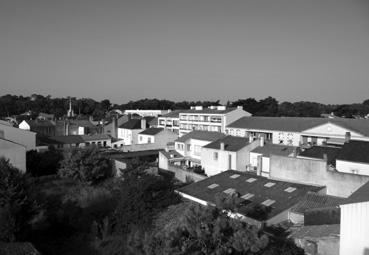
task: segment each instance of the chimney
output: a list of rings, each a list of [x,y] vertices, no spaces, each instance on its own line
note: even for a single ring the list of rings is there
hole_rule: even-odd
[[[141,129],[146,129],[146,120],[147,119],[143,118],[141,120]]]
[[[252,135],[249,135],[249,143],[252,143],[254,139]]]
[[[68,136],[69,134],[69,122],[67,121],[64,122],[65,130],[65,135]]]
[[[264,136],[261,136],[260,139],[260,147],[263,147],[265,143],[265,139]]]
[[[111,136],[114,138],[117,138],[118,127],[118,123],[117,116],[115,115],[113,115],[112,124]]]
[[[351,133],[350,132],[346,132],[345,135],[345,142],[348,143],[351,139]]]
[[[256,172],[257,170],[257,175],[259,176],[261,175],[262,167],[262,157],[263,156],[259,155],[257,157],[257,168]]]
[[[224,142],[221,142],[220,145],[220,150],[224,151],[225,147],[225,146]]]
[[[323,160],[327,162],[328,161],[328,157],[327,153],[324,153],[323,156]]]

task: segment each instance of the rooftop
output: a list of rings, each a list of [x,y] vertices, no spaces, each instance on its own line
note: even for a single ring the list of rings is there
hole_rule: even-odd
[[[222,108],[218,110],[218,109],[203,108],[201,109],[190,109],[183,112],[182,110],[181,114],[188,114],[195,113],[200,114],[224,114],[228,113],[237,109],[238,108]]]
[[[141,119],[132,119],[128,121],[119,126],[119,128],[126,129],[142,129],[141,126]],[[146,128],[149,127],[147,120],[146,122]]]
[[[274,180],[259,176],[243,172],[229,170],[203,180],[178,189],[178,191],[204,201],[211,204],[215,204],[215,198],[217,193],[227,192],[231,190],[238,194],[237,202],[240,207],[236,210],[241,214],[259,220],[266,220],[275,216],[297,204],[308,192],[315,192],[320,190],[324,187],[319,187],[294,183]],[[266,210],[267,214],[263,214],[255,208]]]
[[[324,154],[328,155],[327,156],[328,164],[335,165],[336,158],[337,158],[341,150],[341,148],[340,147],[320,146],[313,146],[313,147],[303,150],[305,151],[300,152],[299,156],[304,157],[318,159],[324,159]]]
[[[31,128],[34,127],[54,127],[55,125],[55,123],[51,121],[47,120],[40,120],[36,119],[38,120],[25,120],[25,122],[27,122]]]
[[[62,136],[42,137],[40,135],[40,142],[44,144],[76,144],[88,142],[103,140],[107,140],[111,139],[108,135],[104,134],[95,134],[91,135],[74,135]]]
[[[229,151],[238,151],[245,147],[245,146],[249,145],[249,139],[243,137],[227,136],[226,137],[219,139],[205,146],[204,147],[204,148],[217,149],[219,150],[220,148],[220,144],[223,143],[224,143],[224,150]]]
[[[163,131],[165,129],[161,128],[148,128],[138,134],[145,135],[155,135]]]
[[[288,156],[293,152],[296,147],[290,146],[273,144],[269,143],[265,143],[264,146],[260,146],[251,151],[252,152],[256,153],[261,154],[266,157],[270,157],[270,155]]]
[[[321,118],[299,117],[243,117],[228,125],[227,127],[232,128],[241,128],[255,130],[269,130],[280,131],[301,132],[308,129],[321,125],[329,123],[335,124],[345,128],[359,133],[366,136],[369,136],[369,120],[365,119],[353,119],[339,118],[335,119]]]
[[[291,231],[290,237],[294,239],[313,238],[318,238],[332,236],[336,236],[340,234],[340,224],[332,224],[328,225],[314,225],[297,227],[293,227],[289,230]]]
[[[351,140],[348,142],[344,143],[343,147],[338,155],[337,160],[343,160],[353,162],[368,163],[369,165],[369,142],[365,141],[359,141]]]
[[[342,203],[340,204],[350,204],[355,203],[368,202],[369,200],[369,182],[367,182],[353,193]]]
[[[179,118],[179,113],[185,112],[188,110],[176,110],[172,111],[168,113],[161,116],[159,117],[172,118]]]
[[[333,207],[338,206],[341,202],[345,200],[345,198],[338,197],[334,196],[319,194],[311,192],[310,192],[306,194],[306,195],[302,200],[291,209],[294,212],[302,214],[307,210],[319,208]]]
[[[224,138],[226,135],[222,133],[218,132],[210,131],[203,131],[195,130],[178,138],[176,141],[177,142],[181,142],[183,143],[190,139],[200,140],[205,141],[215,141],[219,139]]]

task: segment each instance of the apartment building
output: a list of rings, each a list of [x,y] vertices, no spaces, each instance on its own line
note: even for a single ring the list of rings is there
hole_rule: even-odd
[[[200,106],[194,106],[189,110],[179,113],[179,136],[186,134],[194,130],[220,132],[224,133],[227,125],[243,117],[251,116],[251,114],[243,110],[244,109],[240,106],[236,108],[228,108],[225,106],[211,106],[207,108]]]
[[[158,127],[160,128],[169,129],[169,130],[178,134],[179,132],[179,119],[180,119],[179,115],[181,112],[185,112],[187,110],[174,110],[176,111],[169,112],[169,113],[162,116],[158,117]]]
[[[128,115],[129,114],[134,115],[138,115],[142,117],[157,117],[168,113],[172,110],[145,110],[137,109],[135,110],[126,110],[125,109],[124,114]]]

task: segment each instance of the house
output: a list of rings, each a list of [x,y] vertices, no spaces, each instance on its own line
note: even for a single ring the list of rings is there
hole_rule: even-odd
[[[23,172],[26,172],[26,148],[24,145],[2,138],[0,138],[0,158],[3,157],[8,160],[13,166],[17,168]]]
[[[99,128],[95,125],[88,119],[68,119],[66,120],[56,121],[56,136],[71,135],[83,135],[99,133]]]
[[[217,140],[225,137],[225,134],[217,132],[203,131],[193,131],[175,140],[175,150],[180,153],[183,157],[179,164],[189,167],[198,166],[201,164],[201,155],[202,147],[208,144]]]
[[[231,215],[247,222],[247,223],[261,227],[265,224],[269,226],[281,223],[289,220],[289,215],[290,209],[294,206],[309,192],[325,193],[324,187],[320,187],[281,181],[273,180],[260,176],[238,171],[229,170],[194,183],[190,184],[179,189],[177,191],[182,197],[207,206],[216,206],[219,196],[233,196],[236,207],[234,212]]]
[[[55,136],[56,132],[56,127],[55,122],[48,120],[44,119],[46,120],[35,119],[37,120],[24,120],[19,124],[19,128],[25,130],[29,130],[37,133],[38,134],[46,136]]]
[[[25,146],[27,151],[36,149],[36,133],[31,131],[25,130],[20,129],[7,124],[0,122],[0,138],[2,138],[13,142]]]
[[[336,159],[336,167],[337,171],[362,175],[369,175],[369,141],[358,141],[350,140],[343,145]]]
[[[297,147],[269,143],[265,143],[264,137],[260,137],[259,142],[260,140],[259,146],[252,150],[249,154],[249,165],[246,166],[248,171],[256,173],[257,175],[261,175],[265,177],[269,177],[270,169],[270,155],[274,155],[289,156],[293,155]]]
[[[203,108],[202,106],[194,106],[189,110],[179,113],[179,136],[184,135],[194,130],[211,131],[216,132],[220,132],[225,133],[226,127],[229,124],[243,117],[251,116],[251,114],[243,110],[244,109],[240,106],[236,108],[228,108],[225,106],[211,106],[207,108]]]
[[[47,120],[51,121],[55,120],[55,115],[53,114],[43,113],[39,113],[38,117],[36,118],[39,120]]]
[[[343,147],[339,146],[312,146],[312,147],[304,149],[298,153],[297,157],[300,158],[320,160],[326,160],[329,166],[334,169],[336,168],[336,159]]]
[[[122,145],[126,145],[137,144],[138,142],[138,134],[144,130],[149,127],[146,118],[141,118],[143,119],[132,119],[119,126],[118,131],[118,139],[120,139]]]
[[[91,135],[70,135],[64,136],[42,137],[38,138],[40,139],[39,144],[42,146],[54,146],[58,148],[62,148],[83,147],[93,145],[95,145],[101,147],[111,147],[111,137],[107,135],[103,134],[95,134]]]
[[[138,115],[142,117],[147,117],[151,116],[152,117],[157,117],[168,113],[172,110],[142,110],[139,109],[135,110],[126,110],[125,109],[124,114],[128,115],[129,114],[134,115]]]
[[[248,155],[255,147],[259,146],[259,141],[254,141],[250,143],[249,139],[241,137],[227,136],[226,137],[219,139],[204,146],[201,151],[201,165],[204,169],[206,174],[209,176],[215,175],[219,173],[227,170],[231,170],[246,171],[246,167],[249,163],[249,159]]]
[[[340,255],[347,255],[360,254],[364,255],[369,254],[369,182],[367,182],[350,196],[340,206],[341,210],[340,231]]]
[[[186,110],[175,110],[159,117],[158,118],[158,127],[168,129],[178,134],[179,134],[179,124],[180,120],[179,116],[180,112],[184,112]]]
[[[118,136],[118,127],[130,120],[130,116],[126,115],[121,115],[123,116],[112,116],[111,120],[104,124],[103,129],[103,134],[109,135],[113,138],[117,138]]]
[[[138,134],[138,144],[156,144],[158,148],[160,148],[164,149],[167,145],[168,143],[173,142],[178,138],[178,135],[173,132],[172,131],[161,128],[147,128]]]
[[[281,117],[243,117],[229,124],[226,129],[226,132],[231,135],[245,137],[251,137],[256,138],[261,136],[265,137],[266,141],[275,144],[281,144],[293,146],[308,145],[341,144],[342,145],[346,141],[347,135],[349,132],[352,139],[369,141],[369,120],[363,119],[355,119],[333,118],[335,119],[321,118]]]

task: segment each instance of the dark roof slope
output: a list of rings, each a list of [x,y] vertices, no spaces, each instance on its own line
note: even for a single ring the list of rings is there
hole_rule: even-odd
[[[354,162],[369,163],[369,142],[363,141],[357,141],[351,140],[351,141],[344,143],[343,147],[338,155],[337,160],[342,160]]]
[[[172,111],[168,113],[161,116],[159,117],[172,118],[179,118],[179,113],[183,113],[188,111],[186,110],[175,110],[173,111]]]
[[[33,127],[54,127],[55,125],[55,123],[51,121],[47,120],[26,120],[26,122],[30,125],[31,129]]]
[[[145,135],[155,135],[163,131],[165,129],[161,128],[148,128],[138,134]]]
[[[339,154],[341,150],[341,148],[339,147],[319,146],[313,146],[313,147],[303,150],[305,151],[300,152],[299,156],[311,158],[322,159],[324,159],[324,154],[328,155],[327,156],[328,164],[330,164],[335,165],[335,161]]]
[[[324,208],[337,206],[346,199],[344,198],[338,197],[310,192],[302,199],[302,200],[291,209],[291,211],[302,214],[307,210],[318,208]]]
[[[367,136],[369,136],[369,120],[363,119],[352,119],[340,118],[334,119],[320,118],[298,117],[243,117],[228,125],[227,127],[234,128],[240,128],[260,130],[270,130],[281,131],[300,132],[321,125],[328,123],[335,124]]]
[[[226,137],[219,139],[203,147],[205,148],[216,149],[220,149],[220,144],[223,143],[225,144],[224,149],[227,151],[238,151],[243,148],[249,144],[249,139],[248,139],[244,137],[226,136]]]
[[[264,146],[260,146],[251,151],[252,152],[256,153],[261,154],[266,157],[270,157],[270,155],[288,156],[293,152],[296,147],[292,146],[282,145],[267,143],[265,143]]]
[[[309,191],[316,192],[322,189],[324,187],[319,187],[282,181],[274,180],[259,176],[243,172],[229,170],[178,189],[179,192],[183,193],[207,202],[211,204],[215,204],[215,200],[216,194],[221,193],[229,189],[234,189],[239,195],[238,202],[239,208],[237,209],[239,213],[248,216],[257,220],[267,220],[297,204]],[[256,208],[269,208],[268,213],[264,215],[256,213],[250,213]],[[262,203],[268,199],[276,201],[269,206],[262,205]],[[249,193],[253,195],[251,198],[245,199],[241,197]],[[270,187],[263,186],[268,183],[275,183]],[[218,186],[212,188],[208,187],[213,184],[217,184]],[[292,190],[291,192],[287,192],[285,189]],[[256,180],[249,182],[251,178]]]
[[[369,181],[366,183],[349,196],[342,204],[350,204],[355,203],[368,202],[369,200]]]
[[[119,127],[119,128],[126,129],[141,129],[141,119],[132,119],[124,123],[120,126]],[[149,127],[148,122],[147,120],[146,123],[146,128]]]
[[[95,134],[91,135],[78,135],[58,136],[54,136],[50,137],[40,136],[38,137],[40,145],[41,144],[76,144],[94,141],[103,140],[107,140],[111,139],[108,135],[104,134]]]
[[[218,132],[210,131],[200,131],[196,130],[180,137],[175,141],[180,142],[185,142],[190,139],[193,139],[207,141],[214,141],[225,137],[226,135],[222,133]]]

